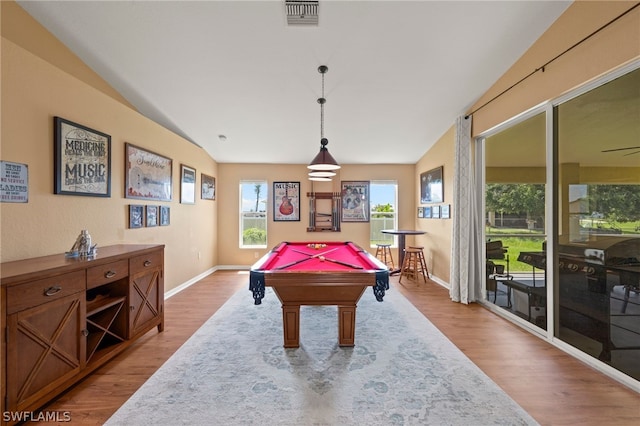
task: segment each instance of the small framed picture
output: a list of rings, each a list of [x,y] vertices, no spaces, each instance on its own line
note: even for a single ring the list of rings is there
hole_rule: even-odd
[[[449,219],[450,217],[450,205],[446,204],[448,205],[442,205],[441,208],[441,218],[444,219]]]
[[[432,218],[440,218],[440,206],[438,205],[434,206],[432,206]]]
[[[432,208],[431,206],[427,206],[423,208],[423,218],[432,218]]]
[[[201,199],[208,200],[215,200],[215,178],[201,173]]]
[[[142,228],[144,224],[144,205],[129,205],[129,228]]]
[[[168,206],[160,206],[160,226],[168,226],[170,223],[170,207]]]
[[[195,169],[181,163],[180,184],[181,182],[180,193],[181,198],[180,202],[183,204],[195,204],[196,171]]]
[[[273,215],[274,221],[300,221],[300,182],[273,182]]]
[[[154,205],[147,205],[146,208],[146,226],[149,227],[153,227],[158,226],[158,206]]]

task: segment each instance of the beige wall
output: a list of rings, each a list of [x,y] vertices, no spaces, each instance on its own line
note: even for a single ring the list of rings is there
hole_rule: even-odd
[[[146,118],[101,90],[93,87],[5,37],[2,33],[2,106],[0,150],[2,160],[27,164],[29,172],[29,203],[0,203],[0,258],[3,262],[37,256],[59,253],[69,250],[81,229],[88,229],[98,247],[118,243],[154,243],[166,245],[165,258],[166,265],[165,286],[170,289],[208,270],[217,264],[217,202],[197,199],[195,206],[179,204],[178,178],[180,162],[196,168],[199,186],[201,172],[217,177],[217,164],[199,148]],[[59,116],[111,135],[111,198],[53,195],[53,116]],[[173,202],[155,203],[124,198],[124,145],[127,141],[173,159]],[[128,204],[163,204],[171,207],[171,226],[128,230]],[[12,17],[3,2],[2,18],[9,21]]]
[[[453,208],[454,203],[453,192],[455,146],[454,142],[455,132],[452,126],[416,164],[414,176],[415,187],[413,197],[416,202],[413,228],[426,231],[426,234],[415,237],[415,243],[424,246],[425,256],[430,273],[436,278],[448,285],[450,277],[450,267],[452,219],[417,219],[417,208],[420,198],[420,174],[437,167],[443,166],[444,193],[444,202],[436,205],[450,204]]]
[[[305,165],[255,164],[219,164],[219,173],[223,178],[218,186],[219,215],[218,219],[219,239],[222,243],[218,258],[220,265],[250,265],[278,243],[282,241],[352,241],[364,248],[369,249],[369,223],[341,223],[341,232],[307,232],[309,209],[307,193],[312,191],[311,182],[307,178],[308,170]],[[313,190],[317,192],[339,192],[341,180],[396,180],[399,188],[399,226],[406,228],[413,227],[415,201],[413,197],[414,189],[414,165],[356,165],[342,164],[339,173],[331,182],[321,183],[315,182]],[[240,180],[255,180],[268,181],[269,198],[267,206],[268,216],[268,237],[267,250],[239,249],[239,190]],[[273,207],[271,195],[274,181],[295,181],[301,183],[301,220],[297,222],[274,222],[272,218]]]
[[[473,134],[477,135],[537,105],[557,97],[622,65],[640,56],[640,8],[636,8],[605,29],[559,58],[546,67],[544,72],[538,72],[477,112],[473,114]],[[623,1],[577,1],[572,4],[533,45],[479,100],[470,111],[477,109],[506,89],[633,6],[637,2]]]

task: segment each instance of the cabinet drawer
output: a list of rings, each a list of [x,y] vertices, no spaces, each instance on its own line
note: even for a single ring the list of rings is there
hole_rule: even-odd
[[[142,271],[153,269],[163,266],[163,251],[157,251],[143,255],[130,258],[130,274],[133,275]]]
[[[28,308],[40,305],[85,290],[86,283],[85,278],[85,270],[82,270],[39,280],[7,288],[6,291],[6,298],[7,314],[12,314]]]
[[[119,280],[128,276],[128,259],[123,260],[99,266],[92,267],[87,270],[87,289],[93,288],[112,282]]]

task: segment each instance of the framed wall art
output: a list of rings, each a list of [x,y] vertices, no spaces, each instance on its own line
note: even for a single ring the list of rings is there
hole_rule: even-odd
[[[59,117],[54,117],[54,194],[106,197],[110,197],[111,187],[111,136]]]
[[[432,206],[432,218],[440,218],[440,207],[439,205],[437,206]]]
[[[273,182],[273,213],[274,221],[300,221],[300,182]]]
[[[194,168],[181,164],[180,181],[180,202],[183,204],[195,204],[196,171]]]
[[[449,219],[450,217],[450,205],[446,204],[441,206],[441,218],[444,219]]]
[[[341,222],[369,222],[369,216],[370,206],[369,193],[370,185],[369,181],[341,181],[341,199],[342,203],[341,210]]]
[[[28,164],[23,164],[0,160],[0,202],[13,203],[27,203],[28,201],[29,186],[28,179]]]
[[[444,200],[443,167],[439,167],[420,174],[421,203],[425,204],[430,203],[442,203]]]
[[[125,142],[125,198],[132,198],[162,201],[171,201],[172,197],[172,160],[166,157]]]
[[[423,212],[423,217],[426,218],[431,218],[432,216],[432,207],[430,206],[425,206]]]
[[[146,208],[146,226],[149,227],[153,227],[158,226],[158,206],[154,205],[147,205]]]
[[[144,205],[129,205],[129,228],[142,228],[144,224]]]
[[[208,200],[215,200],[215,178],[201,173],[201,199]]]
[[[160,219],[160,223],[159,221],[160,226],[168,226],[170,223],[170,207],[168,206],[161,206],[159,207]]]

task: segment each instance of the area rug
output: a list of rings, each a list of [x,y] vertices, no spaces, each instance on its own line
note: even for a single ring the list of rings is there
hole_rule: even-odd
[[[533,425],[537,423],[459,350],[397,291],[390,290],[382,302],[377,302],[370,288],[362,297],[357,307],[355,348],[338,347],[337,308],[332,306],[303,306],[300,315],[300,348],[283,349],[282,313],[279,300],[268,287],[262,305],[254,305],[250,290],[240,290],[222,307],[108,420],[107,425],[156,425],[161,424],[226,425]]]

